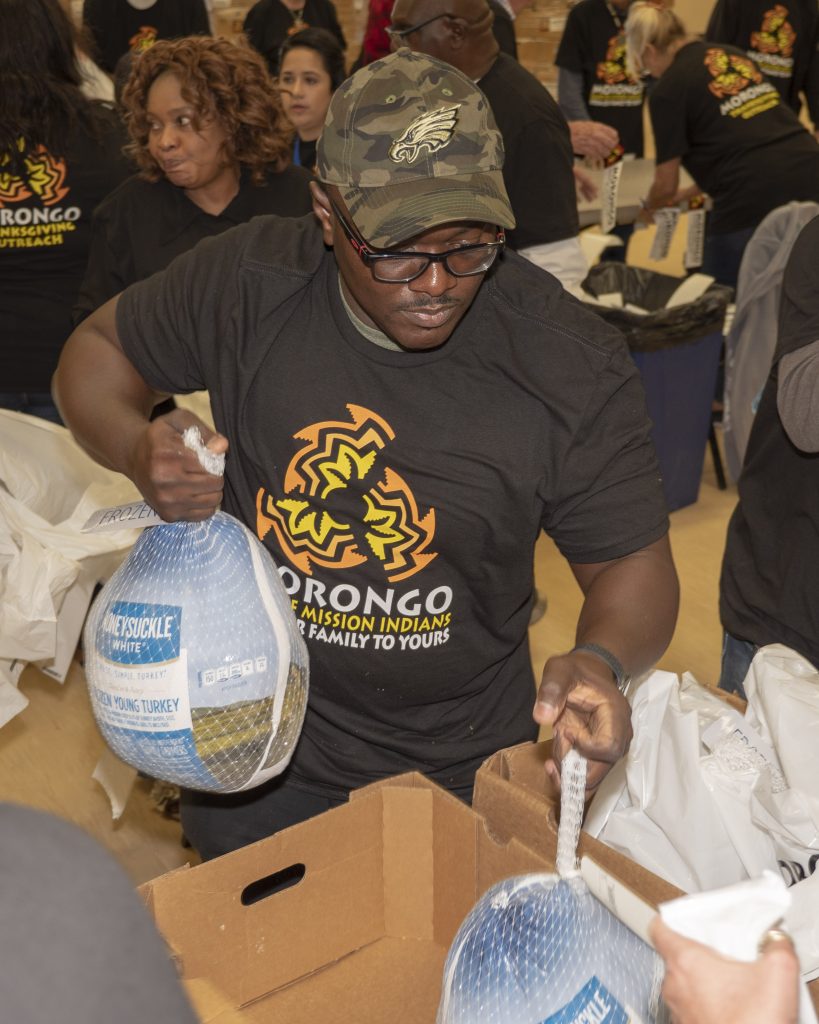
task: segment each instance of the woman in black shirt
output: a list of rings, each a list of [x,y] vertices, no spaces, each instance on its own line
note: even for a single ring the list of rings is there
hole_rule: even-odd
[[[73,28],[57,0],[1,0],[0,11],[0,281],[0,406],[60,421],[48,390],[61,348],[71,329],[71,311],[82,277],[90,242],[92,215],[97,204],[131,172],[121,153],[123,140],[116,115],[109,106],[87,99],[82,92],[83,80],[77,63]]]
[[[631,68],[658,80],[649,93],[649,105],[656,146],[656,174],[646,202],[647,213],[677,202],[680,164],[713,200],[706,236],[703,270],[721,282],[735,288],[743,250],[758,224],[772,210],[793,200],[819,200],[819,145],[750,58],[735,47],[707,43],[689,35],[675,13],[655,3],[637,2],[631,6],[626,26],[628,57]]]
[[[332,95],[345,78],[344,54],[335,37],[325,29],[307,29],[290,36],[282,46],[278,81],[283,110],[296,130],[293,152],[293,162],[312,171],[316,161],[316,144],[322,129]]]
[[[220,39],[199,36],[173,41],[160,41],[137,60],[121,97],[131,143],[129,149],[141,171],[118,188],[96,212],[87,271],[75,311],[76,323],[129,285],[165,268],[173,259],[202,240],[262,214],[298,216],[310,213],[309,172],[290,164],[292,131],[281,109],[275,87],[260,57],[248,48]]]

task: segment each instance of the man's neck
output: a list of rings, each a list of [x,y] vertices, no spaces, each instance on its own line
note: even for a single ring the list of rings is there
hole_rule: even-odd
[[[468,54],[464,54],[460,62],[455,66],[465,75],[477,83],[485,76],[495,63],[500,52],[500,48],[493,36],[484,43],[474,46]]]

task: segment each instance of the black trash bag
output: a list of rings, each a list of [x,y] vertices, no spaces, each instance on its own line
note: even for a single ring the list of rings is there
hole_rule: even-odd
[[[697,340],[723,329],[726,307],[733,299],[733,289],[713,283],[702,296],[693,302],[666,310],[665,304],[681,283],[680,278],[617,262],[602,262],[592,268],[582,284],[583,290],[595,298],[601,295],[619,292],[623,294],[623,301],[649,311],[644,316],[624,309],[593,306],[595,312],[622,332],[631,350],[648,352],[671,348],[681,343]]]

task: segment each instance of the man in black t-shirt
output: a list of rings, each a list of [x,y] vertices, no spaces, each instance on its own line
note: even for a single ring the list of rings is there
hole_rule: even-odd
[[[704,36],[708,41],[730,44],[744,50],[775,86],[785,101],[796,113],[800,113],[804,96],[815,131],[819,131],[819,9],[815,0],[790,0],[785,4],[767,0],[717,0]]]
[[[509,233],[509,244],[527,258],[556,276],[566,287],[578,286],[588,273],[588,266],[578,241],[579,223],[572,153],[606,158],[619,141],[614,128],[585,120],[568,123],[548,90],[530,72],[500,50],[492,32],[492,19],[485,0],[396,0],[392,15],[392,28],[405,46],[448,62],[476,82],[488,99],[503,139],[505,152],[504,179],[516,220],[516,229]]]
[[[784,277],[779,320],[779,336],[772,368],[755,417],[738,486],[740,501],[730,521],[720,583],[720,616],[726,635],[720,687],[743,695],[742,682],[758,647],[779,642],[788,645],[819,668],[819,508],[819,259],[819,217],[805,226],[791,252]]]
[[[442,62],[403,50],[360,70],[334,94],[317,151],[319,184],[313,183],[315,219],[259,218],[198,245],[161,273],[126,290],[87,319],[66,344],[55,382],[60,408],[86,450],[128,473],[166,521],[206,519],[220,505],[253,529],[274,557],[310,654],[310,696],[302,735],[285,774],[256,790],[230,796],[182,792],[184,832],[204,857],[225,852],[331,807],[359,785],[409,769],[421,770],[467,800],[480,762],[495,750],[536,736],[538,722],[554,724],[557,763],[572,744],[589,758],[588,786],[593,789],[629,744],[631,711],[619,687],[660,658],[674,627],[678,588],[667,539],[668,522],[639,376],[620,335],[567,295],[553,278],[503,248],[503,230],[515,227],[502,176],[503,145],[485,98],[469,79]],[[548,659],[536,700],[527,637],[532,602],[534,545],[541,528],[555,539],[585,594],[574,649]],[[217,434],[183,410],[148,421],[158,392],[209,391]],[[225,481],[204,471],[180,438],[187,424],[199,424],[212,452],[227,452]]]
[[[83,0],[83,26],[89,32],[94,44],[94,56],[103,69],[113,74],[121,57],[127,53],[138,54],[149,48],[159,39],[171,39],[194,35],[210,35],[209,20],[204,0]]]
[[[617,130],[624,153],[643,157],[643,105],[645,90],[643,82],[631,77],[627,71],[624,26],[631,0],[581,0],[569,13],[555,60],[559,73],[558,91],[560,107],[568,120],[590,119],[608,124]]]

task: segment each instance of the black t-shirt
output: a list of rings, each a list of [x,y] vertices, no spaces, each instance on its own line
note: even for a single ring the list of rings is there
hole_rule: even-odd
[[[230,440],[223,507],[260,535],[276,561],[310,651],[310,697],[305,726],[289,772],[300,787],[334,794],[404,770],[419,769],[450,788],[466,791],[481,760],[497,749],[534,737],[532,710],[535,693],[527,636],[533,589],[533,549],[540,529],[548,531],[569,561],[594,562],[623,556],[665,535],[667,519],[640,379],[621,336],[565,293],[557,280],[510,252],[492,273],[449,341],[434,352],[386,351],[357,333],[341,303],[336,263],[312,217],[295,220],[259,218],[181,256],[165,272],[127,290],[119,301],[117,323],[124,350],[151,385],[175,393],[208,388],[217,428]]]
[[[0,177],[0,321],[2,337],[0,348],[0,391],[48,391],[59,353],[71,330],[71,312],[85,268],[91,237],[92,214],[102,199],[134,170],[121,154],[124,138],[115,111],[101,104],[93,104],[98,113],[99,137],[77,124],[63,154],[41,153],[29,161],[30,175],[26,181],[9,175]]]
[[[95,44],[94,56],[101,67],[113,73],[120,58],[127,52],[139,53],[149,48],[159,39],[170,39],[199,34],[211,34],[204,0],[159,0],[148,10],[136,10],[125,0],[83,0],[83,25],[88,29]]]
[[[643,156],[643,104],[645,92],[644,84],[631,78],[626,69],[626,52],[624,28],[626,13],[618,11],[604,0],[583,0],[570,10],[555,60],[556,66],[582,74],[585,101],[592,119],[609,125],[617,130],[625,152]]]
[[[336,37],[342,50],[346,50],[346,41],[332,0],[306,0],[299,18],[279,0],[260,0],[248,11],[243,24],[243,29],[251,45],[265,58],[273,75],[278,73],[280,48],[289,35],[308,27],[326,29]]]
[[[706,31],[706,40],[731,44],[745,50],[776,87],[786,102],[799,114],[801,107],[801,92],[805,95],[814,124],[819,123],[819,13],[816,0],[788,0],[787,4],[775,3],[771,0],[718,0]]]
[[[192,248],[203,239],[223,232],[256,216],[266,214],[300,217],[312,210],[309,186],[311,175],[301,167],[291,166],[280,172],[271,171],[262,186],[253,185],[243,173],[238,194],[219,215],[210,215],[186,197],[184,190],[163,179],[153,183],[136,176],[126,181],[101,204],[94,217],[88,265],[74,308],[74,322],[78,323],[105,302],[128,286],[166,267],[175,257]]]
[[[819,667],[819,487],[819,455],[802,452],[788,439],[777,410],[778,365],[783,357],[819,340],[819,217],[804,228],[792,250],[784,278],[779,320],[779,336],[772,367],[752,428],[738,489],[740,500],[730,522],[720,584],[720,616],[725,630],[758,646],[780,642],[791,647]]]
[[[657,164],[679,157],[689,174],[714,200],[709,229],[716,235],[755,227],[769,211],[794,200],[819,200],[819,145],[749,58],[735,47],[693,42],[679,49],[670,67],[650,91],[649,104],[655,137]]]
[[[497,0],[487,0],[494,17],[492,28],[493,34],[500,47],[501,51],[516,59],[517,59],[517,45],[514,21],[508,10]]]
[[[568,124],[551,94],[533,75],[507,54],[500,53],[492,67],[478,82],[490,105],[503,139],[505,155],[503,177],[516,221],[515,229],[506,233],[510,246],[516,249],[559,241],[576,236],[580,232],[573,170],[573,156]]]

